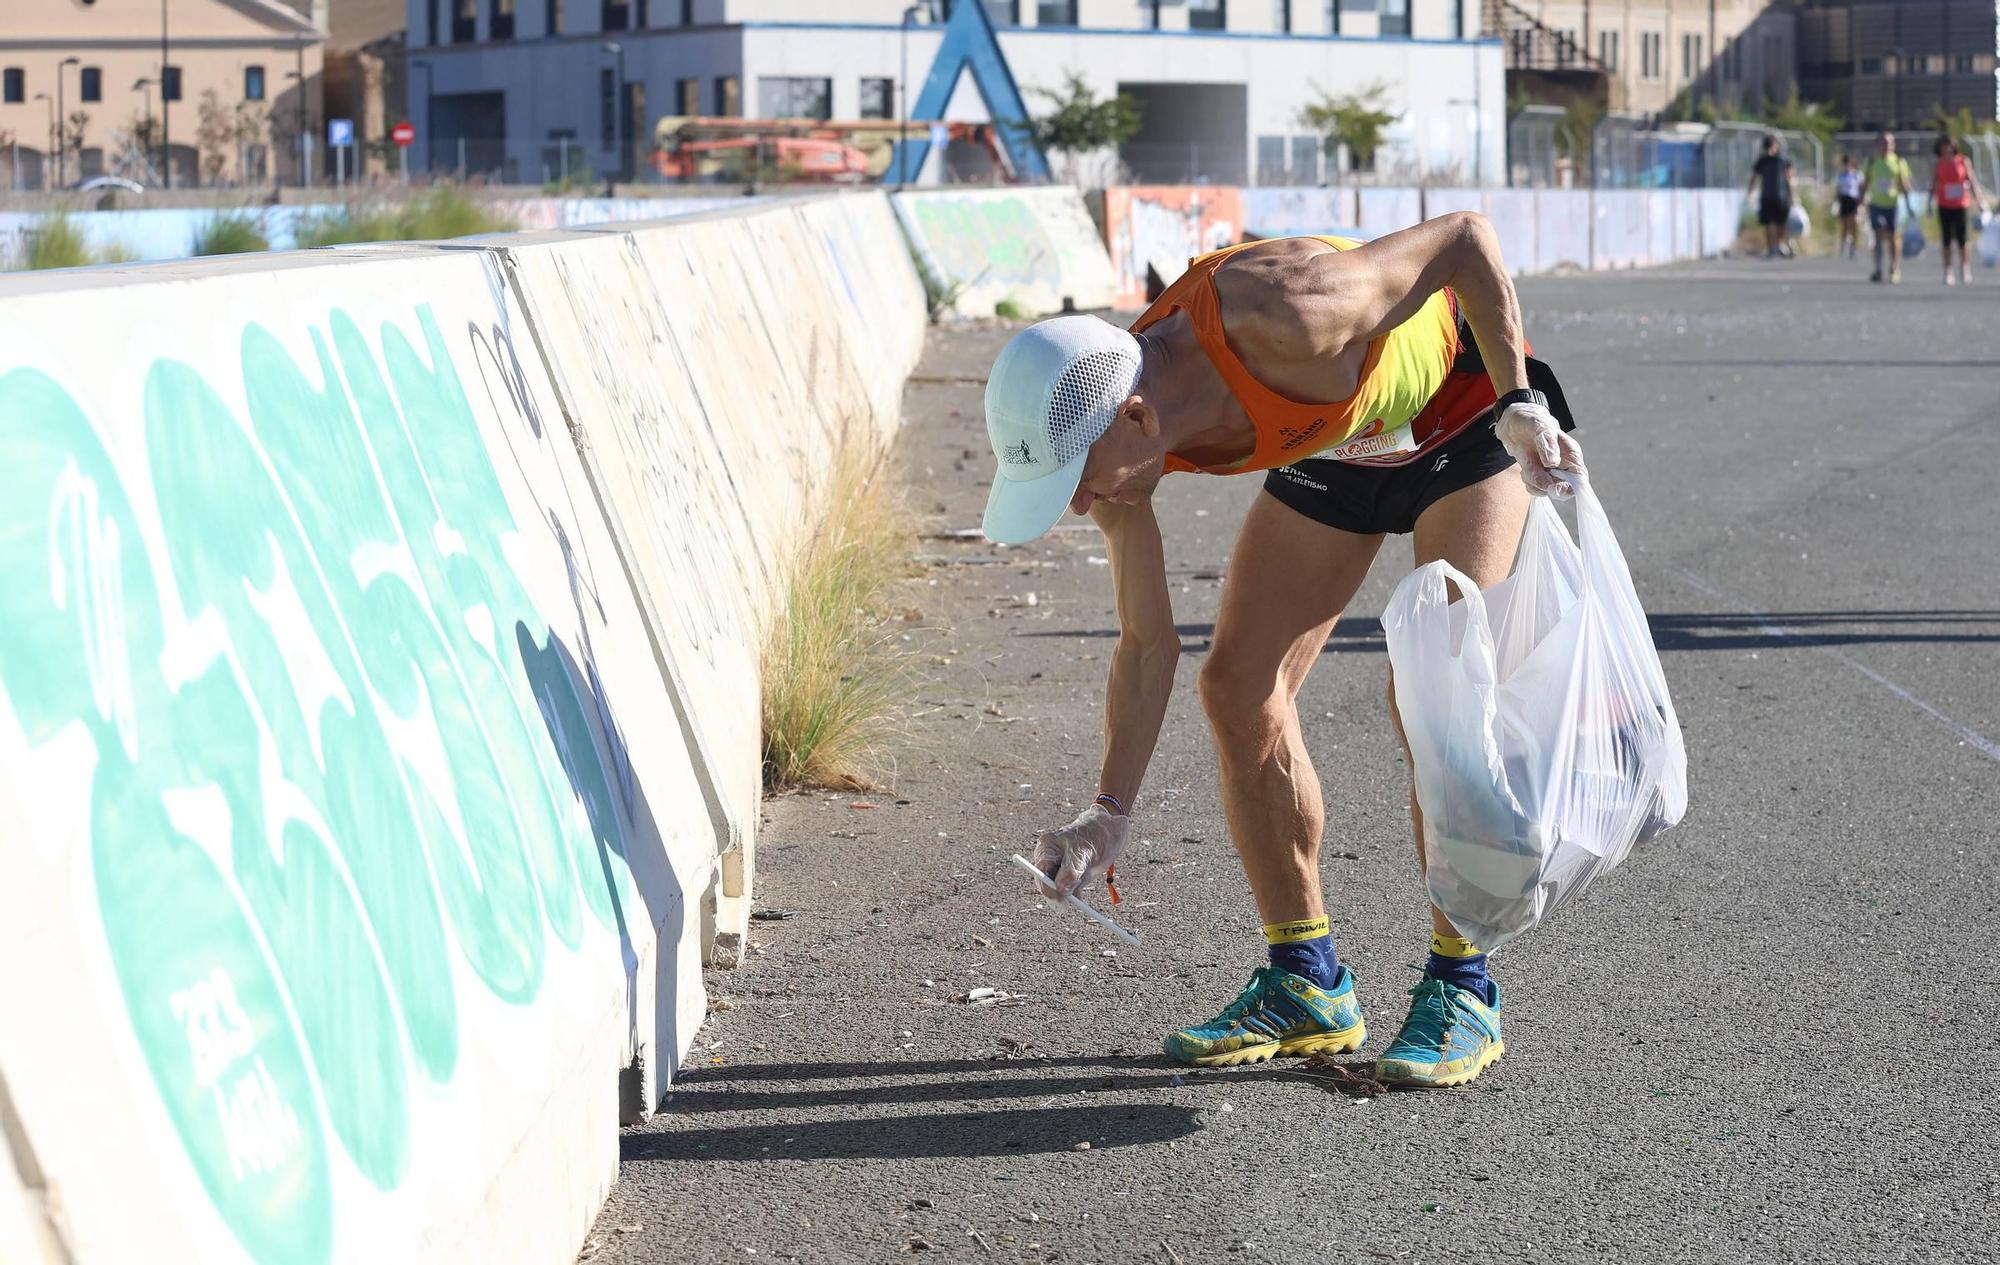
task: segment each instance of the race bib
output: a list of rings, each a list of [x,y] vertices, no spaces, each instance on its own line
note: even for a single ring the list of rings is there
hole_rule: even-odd
[[[1314,454],[1315,458],[1348,461],[1378,458],[1416,451],[1418,445],[1411,426],[1406,425],[1391,432],[1360,437]]]
[[[1943,200],[1955,202],[1963,200],[1966,194],[1966,186],[1961,183],[1948,183],[1943,186],[1942,195]]]

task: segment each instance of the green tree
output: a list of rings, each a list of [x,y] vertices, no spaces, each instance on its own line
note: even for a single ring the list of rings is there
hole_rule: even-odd
[[[1372,170],[1386,129],[1400,118],[1401,114],[1387,110],[1387,87],[1379,82],[1350,93],[1336,96],[1316,86],[1318,98],[1301,109],[1298,116],[1299,123],[1321,134],[1323,152],[1333,157],[1343,145],[1348,151],[1350,170]]]
[[[1781,130],[1804,132],[1812,135],[1825,145],[1841,128],[1844,121],[1827,103],[1802,101],[1794,84],[1785,101],[1771,104],[1764,119],[1768,125]]]
[[[1125,92],[1106,98],[1097,97],[1080,71],[1068,70],[1061,88],[1032,87],[1029,94],[1049,103],[1050,110],[1029,120],[1025,125],[1028,136],[1044,152],[1063,156],[1073,169],[1084,155],[1118,146],[1136,136],[1143,120],[1142,106]]]
[[[1592,140],[1595,128],[1604,115],[1604,110],[1593,99],[1580,97],[1570,102],[1556,128],[1555,142],[1559,152],[1568,157],[1580,173],[1587,171],[1592,152]]]
[[[1992,120],[1982,120],[1975,118],[1969,107],[1961,107],[1956,112],[1948,113],[1940,105],[1934,107],[1924,126],[1929,130],[1952,137],[1962,145],[1966,137],[1987,133],[2000,132],[2000,124]]]

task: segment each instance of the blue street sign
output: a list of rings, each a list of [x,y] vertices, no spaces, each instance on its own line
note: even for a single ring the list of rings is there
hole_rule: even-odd
[[[342,148],[351,147],[354,142],[354,120],[342,118],[329,118],[327,126],[327,142],[330,148]]]

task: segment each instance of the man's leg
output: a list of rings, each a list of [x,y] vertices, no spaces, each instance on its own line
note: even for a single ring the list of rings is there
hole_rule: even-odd
[[[1440,1087],[1467,1083],[1501,1054],[1498,990],[1485,979],[1485,958],[1434,905],[1430,908],[1431,954],[1405,1024],[1377,1064],[1377,1076],[1392,1083],[1423,1087]],[[1509,468],[1438,500],[1418,517],[1412,544],[1417,567],[1443,558],[1484,590],[1504,579],[1511,571],[1531,499],[1516,469]],[[1423,815],[1416,796],[1414,764],[1396,704],[1392,672],[1389,684],[1389,712],[1411,774],[1410,810],[1420,869],[1427,865],[1423,841]]]
[[[1172,1058],[1205,1066],[1258,1062],[1275,1056],[1358,1049],[1366,1035],[1351,976],[1338,962],[1319,887],[1318,852],[1325,818],[1319,785],[1301,738],[1294,699],[1343,609],[1365,576],[1383,538],[1334,529],[1289,507],[1267,492],[1253,504],[1235,546],[1200,691],[1216,742],[1226,819],[1265,926],[1270,966],[1258,970],[1241,996],[1214,1020],[1167,1035],[1162,1046]]]
[[[1382,541],[1381,535],[1359,535],[1319,524],[1264,494],[1252,505],[1233,552],[1210,651],[1199,680],[1200,694],[1216,742],[1225,815],[1262,918],[1268,924],[1317,919],[1324,915],[1317,860],[1325,816],[1318,780],[1301,738],[1294,699],[1342,612],[1364,578]]]

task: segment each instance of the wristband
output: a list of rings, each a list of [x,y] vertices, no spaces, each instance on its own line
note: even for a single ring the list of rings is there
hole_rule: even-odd
[[[1494,411],[1496,418],[1511,406],[1519,404],[1530,404],[1547,409],[1547,397],[1540,391],[1533,388],[1518,388],[1502,394],[1495,402]]]
[[[1109,793],[1100,793],[1094,798],[1093,803],[1108,805],[1116,815],[1123,816],[1128,815],[1124,807],[1116,797]]]

